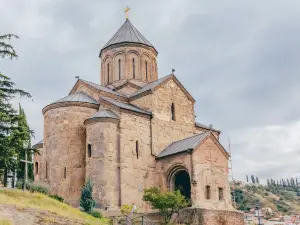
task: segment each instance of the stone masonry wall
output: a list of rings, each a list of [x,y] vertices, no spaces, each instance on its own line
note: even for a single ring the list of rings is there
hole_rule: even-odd
[[[83,122],[97,111],[97,109],[74,106],[66,107],[51,109],[45,112],[44,117],[44,146],[46,157],[45,163],[48,170],[48,178],[45,179],[51,186],[54,192],[61,196],[73,205],[78,205],[78,200],[80,196],[80,192],[85,180],[85,162],[86,134]]]
[[[93,191],[93,195],[94,199],[101,208],[117,209],[119,205],[119,191],[120,187],[119,178],[119,168],[118,157],[119,153],[118,144],[118,126],[117,121],[108,121],[104,120],[102,121],[94,121],[86,122],[86,129],[87,133],[86,144],[91,144],[91,157],[89,158],[86,150],[86,154],[87,161],[86,170],[86,178],[91,177],[94,186]]]
[[[44,148],[41,148],[41,147],[37,149],[39,152],[39,154],[35,154],[34,157],[33,162],[34,160],[34,177],[35,181],[44,181],[45,179],[45,161],[45,153]],[[38,172],[36,166],[36,165],[36,161],[38,164]]]

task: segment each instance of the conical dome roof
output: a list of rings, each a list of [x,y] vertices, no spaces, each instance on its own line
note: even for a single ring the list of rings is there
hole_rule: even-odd
[[[87,93],[81,92],[76,92],[74,93],[69,95],[53,103],[71,102],[83,102],[95,104],[98,104],[96,100],[86,94]]]
[[[130,19],[126,19],[125,23],[121,26],[118,30],[109,41],[105,44],[100,53],[101,55],[102,50],[112,45],[123,43],[137,43],[141,44],[146,45],[153,48],[156,52],[156,50],[152,44],[135,28],[129,20]]]

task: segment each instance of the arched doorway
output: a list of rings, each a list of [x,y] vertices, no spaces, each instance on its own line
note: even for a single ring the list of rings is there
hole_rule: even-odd
[[[180,169],[172,173],[170,181],[170,188],[172,191],[176,191],[179,190],[181,194],[187,198],[189,200],[191,200],[191,188],[190,177],[188,173],[185,169]]]

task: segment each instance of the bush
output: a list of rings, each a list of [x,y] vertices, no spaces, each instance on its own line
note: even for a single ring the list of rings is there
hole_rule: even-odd
[[[90,214],[91,215],[96,218],[102,218],[103,217],[102,213],[98,211],[92,210]]]
[[[91,179],[88,179],[85,184],[81,190],[80,205],[80,206],[84,212],[90,213],[95,206],[95,202],[92,197],[92,187],[93,185]]]
[[[59,201],[62,202],[64,202],[64,199],[61,197],[55,194],[56,195],[49,195],[49,197]]]
[[[132,210],[133,206],[131,205],[122,205],[121,208],[121,213],[124,214],[128,215]]]
[[[44,194],[48,195],[47,194],[49,193],[49,189],[47,187],[37,184],[33,183],[29,181],[29,182],[26,183],[26,189],[31,192],[38,192]],[[16,184],[16,186],[18,189],[22,189],[23,183],[23,181],[22,180],[18,180]]]

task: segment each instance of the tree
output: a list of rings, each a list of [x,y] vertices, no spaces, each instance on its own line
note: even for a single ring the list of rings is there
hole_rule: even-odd
[[[251,179],[253,184],[255,184],[255,180],[254,175],[251,175]]]
[[[256,183],[259,184],[260,183],[258,177],[256,177]]]
[[[162,190],[157,187],[151,187],[153,188],[145,189],[144,191],[143,200],[145,201],[152,206],[153,209],[158,209],[163,217],[163,222],[164,224],[168,224],[170,220],[172,215],[176,212],[177,212],[182,208],[187,207],[189,203],[183,195],[181,195],[180,191],[176,191],[172,192]]]
[[[0,153],[1,151],[0,160],[0,168],[4,168],[4,184],[6,187],[7,178],[7,174],[10,169],[14,169],[16,166],[16,160],[12,159],[15,157],[18,157],[20,152],[23,148],[23,143],[24,133],[18,125],[20,118],[16,111],[12,106],[10,102],[16,95],[22,96],[31,97],[30,94],[22,90],[15,88],[15,84],[10,80],[10,78],[0,73]],[[3,58],[8,58],[12,59],[18,57],[12,45],[8,43],[12,38],[18,38],[18,36],[12,34],[0,35],[0,56]]]
[[[287,181],[287,186],[290,187],[290,182],[288,178]]]
[[[270,186],[270,182],[268,178],[267,181],[267,186]]]
[[[81,190],[81,197],[79,201],[80,201],[80,206],[84,212],[91,213],[93,208],[95,207],[95,202],[92,197],[92,191],[93,187],[92,180],[89,178],[86,182],[85,184]]]
[[[246,182],[248,183],[249,182],[248,175],[246,175]]]

